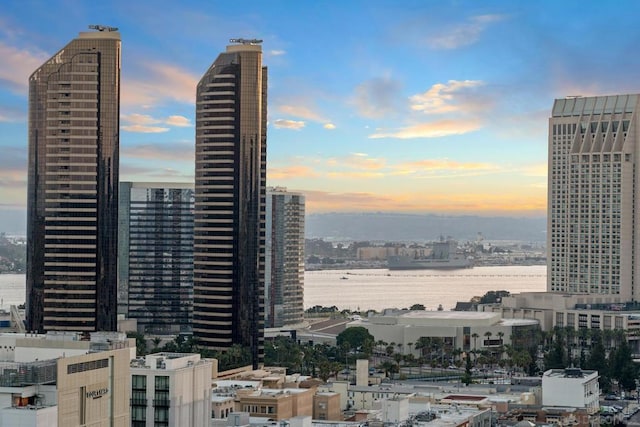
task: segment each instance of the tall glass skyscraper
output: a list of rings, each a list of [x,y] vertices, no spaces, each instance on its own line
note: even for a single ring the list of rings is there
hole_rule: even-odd
[[[236,344],[250,349],[254,367],[263,359],[264,305],[265,211],[267,94],[267,68],[262,66],[262,51],[259,40],[236,39],[220,54],[197,85],[196,124],[194,265],[194,312],[193,331],[201,346],[216,350],[224,350]]]
[[[99,31],[82,33],[38,68],[29,78],[29,167],[28,182],[27,325],[28,329],[41,332],[55,330],[96,331],[116,331],[118,170],[121,48],[120,34],[110,27],[92,26]]]
[[[618,296],[620,301],[638,301],[640,294],[640,253],[638,249],[640,242],[640,176],[638,165],[640,129],[638,125],[640,96],[635,94],[591,97],[571,97],[555,100],[549,124],[548,200],[548,292],[555,292]]]
[[[266,210],[266,222],[267,226],[266,243],[265,288],[266,323],[268,327],[278,327],[304,322],[304,257],[305,235],[305,198],[302,194],[288,191],[284,188],[276,187],[267,189]]]
[[[137,320],[138,331],[147,334],[177,334],[191,331],[193,299],[193,226],[194,192],[192,184],[174,183],[155,183],[121,182],[119,200],[118,280],[119,285],[118,312]]]

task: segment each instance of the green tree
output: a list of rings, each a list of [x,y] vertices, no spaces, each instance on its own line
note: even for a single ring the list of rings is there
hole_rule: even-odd
[[[423,311],[426,309],[424,305],[422,304],[413,304],[410,308],[410,310],[415,311]]]
[[[143,334],[135,331],[130,331],[126,333],[128,338],[135,338],[136,344],[136,355],[140,357],[140,356],[144,356],[148,353],[147,340]]]
[[[385,374],[385,376],[392,378],[394,373],[397,372],[397,364],[391,361],[385,361],[378,367],[383,370]]]
[[[346,344],[349,350],[363,352],[367,357],[370,356],[375,340],[366,328],[358,326],[356,327],[348,327],[336,337],[336,343],[339,348]]]

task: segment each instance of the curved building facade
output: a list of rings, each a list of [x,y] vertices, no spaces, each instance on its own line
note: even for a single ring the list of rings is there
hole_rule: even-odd
[[[78,331],[116,331],[118,174],[121,47],[120,34],[111,28],[99,27],[100,31],[82,33],[38,68],[29,78],[29,172],[28,177],[27,328],[33,331],[69,330]]]
[[[262,66],[262,52],[259,44],[242,40],[241,44],[227,46],[226,52],[219,55],[197,85],[194,241],[194,300],[193,331],[201,346],[215,350],[225,350],[236,343],[250,350],[255,367],[263,357],[264,312],[265,213],[267,91],[267,68]]]

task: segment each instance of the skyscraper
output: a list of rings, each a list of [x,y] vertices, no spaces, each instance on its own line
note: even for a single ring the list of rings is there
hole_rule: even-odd
[[[120,34],[110,27],[91,26],[98,31],[83,32],[48,60],[31,75],[29,81],[29,165],[28,184],[27,327],[33,331],[70,330],[81,331],[116,330],[116,302],[117,214],[118,196],[119,114],[121,51]]]
[[[592,97],[571,97],[555,100],[549,124],[548,200],[548,276],[547,291],[586,294],[602,294],[619,296],[620,301],[637,301],[639,296],[640,236],[640,174],[637,169],[640,131],[638,125],[639,95],[615,95]]]
[[[191,331],[193,299],[193,218],[194,192],[192,184],[176,183],[155,183],[121,182],[119,198],[118,281],[119,286],[118,311],[137,321],[138,331],[149,334],[175,334]]]
[[[304,319],[304,269],[305,221],[305,198],[301,193],[289,192],[284,188],[276,187],[267,189],[266,208],[266,252],[265,275],[265,290],[266,324],[270,327],[280,327],[287,324],[301,323]]]
[[[201,345],[211,349],[224,350],[236,343],[249,349],[255,367],[263,357],[264,315],[265,202],[266,160],[267,86],[267,68],[262,66],[262,51],[259,40],[232,39],[225,52],[220,54],[198,83],[196,111],[195,212],[194,245],[194,335]]]

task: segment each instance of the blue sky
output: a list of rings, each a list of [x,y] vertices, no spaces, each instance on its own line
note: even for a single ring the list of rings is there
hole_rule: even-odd
[[[601,2],[597,1],[289,1],[35,1],[3,1],[0,23],[0,210],[23,212],[26,205],[27,101],[28,75],[91,23],[119,27],[122,37],[121,180],[189,182],[193,180],[195,84],[232,37],[263,38],[264,62],[269,68],[268,184],[306,193],[308,212],[347,211],[382,211],[521,216],[543,216],[546,210],[547,119],[554,99],[570,95],[591,95],[640,92],[638,77],[640,58],[635,49],[640,33],[637,21],[640,3],[632,1]]]

